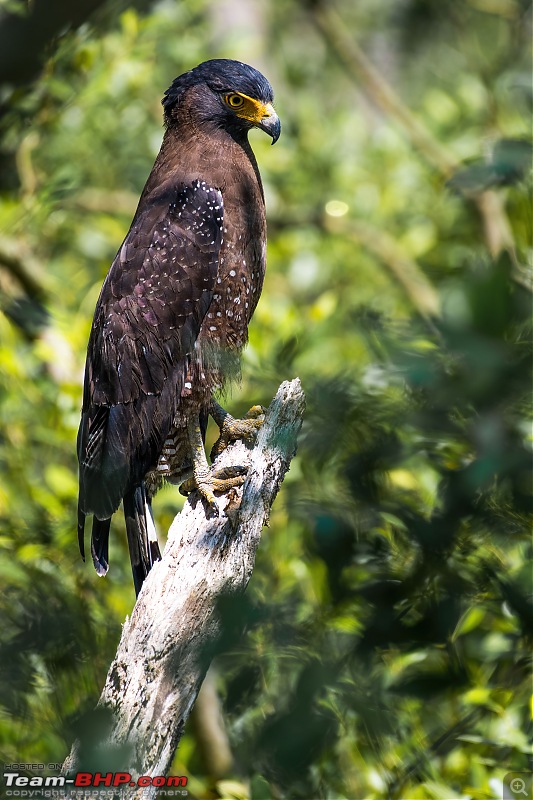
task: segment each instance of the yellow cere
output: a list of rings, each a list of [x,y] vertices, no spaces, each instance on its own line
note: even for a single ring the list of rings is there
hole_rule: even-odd
[[[259,123],[264,119],[270,117],[274,112],[273,106],[269,103],[265,104],[260,101],[250,97],[244,94],[235,92],[225,95],[224,100],[227,105],[239,116],[255,124]]]

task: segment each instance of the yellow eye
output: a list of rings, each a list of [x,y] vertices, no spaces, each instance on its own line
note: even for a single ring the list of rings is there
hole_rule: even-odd
[[[244,104],[244,98],[238,94],[229,94],[225,96],[225,102],[230,108],[235,109],[241,108]]]

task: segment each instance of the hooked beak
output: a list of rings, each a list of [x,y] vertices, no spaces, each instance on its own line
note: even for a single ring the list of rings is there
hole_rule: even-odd
[[[264,106],[264,112],[260,121],[256,123],[257,127],[258,127],[272,137],[272,144],[275,144],[279,138],[281,130],[281,122],[276,112],[270,103]]]

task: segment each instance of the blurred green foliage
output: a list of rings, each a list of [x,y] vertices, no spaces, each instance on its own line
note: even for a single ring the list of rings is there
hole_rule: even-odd
[[[236,413],[270,399],[281,380],[300,375],[309,400],[300,449],[274,508],[246,597],[224,610],[228,628],[218,656],[220,688],[236,762],[234,780],[215,784],[189,730],[177,753],[173,774],[187,774],[195,797],[308,798],[497,798],[504,774],[530,766],[528,694],[533,613],[531,577],[531,305],[525,264],[531,253],[528,27],[532,9],[522,0],[337,2],[342,26],[434,138],[463,166],[443,176],[363,82],[356,83],[316,23],[317,4],[275,0],[265,5],[163,0],[142,13],[131,8],[86,23],[55,40],[43,73],[34,82],[1,90],[0,207],[0,569],[2,576],[0,650],[0,757],[6,762],[62,762],[84,715],[95,705],[124,620],[135,602],[121,520],[114,521],[110,574],[104,582],[79,560],[75,535],[76,473],[75,445],[86,343],[98,290],[124,234],[161,139],[161,94],[176,75],[208,57],[249,59],[274,83],[284,134],[274,149],[261,134],[251,134],[265,184],[269,216],[268,275],[243,362],[243,382],[228,403]],[[176,489],[166,488],[155,500],[158,529],[164,532],[180,505]],[[504,208],[515,247],[491,259],[487,235],[499,229]],[[484,218],[478,202],[487,189],[498,193]]]

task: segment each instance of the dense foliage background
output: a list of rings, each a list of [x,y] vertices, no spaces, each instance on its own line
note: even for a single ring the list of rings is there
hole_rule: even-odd
[[[338,0],[331,2],[196,0],[126,3],[1,0],[0,7],[0,549],[0,759],[8,763],[61,762],[96,701],[134,598],[122,521],[114,520],[110,575],[103,581],[79,559],[75,535],[77,476],[75,450],[85,349],[98,290],[128,225],[161,140],[161,94],[175,76],[208,57],[237,57],[262,69],[274,85],[284,133],[274,149],[260,132],[251,134],[265,184],[269,218],[268,275],[243,364],[243,380],[227,403],[234,413],[270,399],[281,380],[299,375],[309,400],[300,450],[278,498],[245,599],[226,610],[227,634],[216,663],[216,693],[202,713],[213,714],[221,703],[231,754],[218,762],[197,718],[182,741],[172,773],[188,775],[192,798],[498,798],[505,774],[530,768],[528,734],[529,659],[533,626],[531,573],[530,296],[531,218],[531,5],[523,0]],[[175,489],[167,488],[155,500],[158,529],[165,532],[181,502]]]

